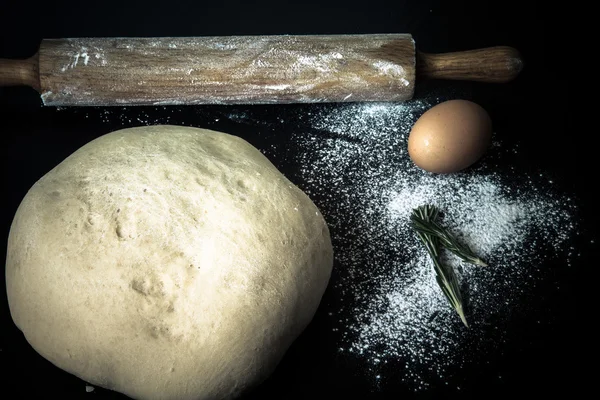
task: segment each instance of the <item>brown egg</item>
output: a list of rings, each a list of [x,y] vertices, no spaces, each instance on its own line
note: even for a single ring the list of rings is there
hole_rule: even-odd
[[[488,113],[478,104],[465,100],[449,100],[441,103],[433,107],[420,116],[412,128],[408,140],[408,153],[415,164],[426,171],[437,173],[450,173],[462,170],[470,166],[482,157],[490,145],[492,133],[492,124]]]

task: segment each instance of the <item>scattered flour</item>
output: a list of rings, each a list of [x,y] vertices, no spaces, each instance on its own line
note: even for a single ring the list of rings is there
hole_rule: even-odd
[[[450,371],[467,362],[471,352],[480,352],[472,337],[481,336],[501,344],[503,339],[502,322],[510,319],[511,312],[541,276],[540,268],[547,257],[570,252],[568,241],[575,231],[574,207],[570,198],[555,194],[549,181],[544,177],[531,177],[524,174],[505,175],[506,165],[501,166],[503,146],[494,137],[494,144],[488,155],[471,169],[450,175],[434,175],[421,170],[414,165],[407,154],[406,145],[410,129],[420,115],[440,100],[420,100],[397,104],[358,104],[341,106],[312,113],[312,126],[319,131],[335,135],[327,139],[318,133],[299,133],[293,138],[301,150],[297,155],[308,194],[322,200],[320,204],[331,228],[336,258],[333,291],[338,298],[329,311],[335,331],[339,333],[341,353],[365,363],[376,381],[384,379],[380,366],[392,362],[400,372],[400,379],[417,391],[445,381]],[[489,267],[476,267],[445,256],[444,261],[454,266],[461,284],[470,329],[466,330],[438,286],[430,257],[409,224],[412,209],[425,204],[434,204],[443,212],[441,221],[488,263]],[[496,332],[490,339],[489,328]]]

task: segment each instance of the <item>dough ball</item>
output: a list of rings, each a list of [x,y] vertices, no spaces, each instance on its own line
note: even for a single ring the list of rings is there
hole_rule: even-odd
[[[33,348],[52,363],[90,383],[141,399],[200,399],[233,398],[251,389],[270,375],[288,348],[313,318],[332,273],[333,253],[328,228],[318,209],[308,197],[280,173],[259,151],[242,139],[221,132],[177,126],[154,126],[125,129],[104,135],[80,148],[34,184],[16,211],[9,235],[6,274],[8,300],[12,318]]]

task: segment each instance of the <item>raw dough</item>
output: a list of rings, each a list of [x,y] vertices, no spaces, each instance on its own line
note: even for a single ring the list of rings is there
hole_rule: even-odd
[[[137,399],[210,399],[235,397],[255,386],[272,372],[294,339],[303,331],[315,313],[330,277],[334,257],[327,225],[314,203],[275,168],[258,150],[240,138],[216,131],[174,126],[156,126],[125,129],[110,133],[83,146],[33,185],[18,208],[9,235],[6,271],[7,292],[12,318],[35,350],[55,365],[95,385],[115,390]]]

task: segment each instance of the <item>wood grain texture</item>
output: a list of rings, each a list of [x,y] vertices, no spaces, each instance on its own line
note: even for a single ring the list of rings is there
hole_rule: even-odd
[[[0,59],[0,86],[29,86],[39,91],[40,89],[38,69],[38,55],[37,53],[33,56],[24,60],[18,60]]]
[[[415,78],[415,50],[413,38],[407,34],[369,34],[365,35],[241,36],[227,37],[169,38],[88,38],[43,40],[40,47],[40,94],[45,105],[58,106],[212,104],[240,104],[341,102],[358,101],[401,101],[413,97]]]
[[[523,62],[519,53],[516,49],[506,46],[497,46],[487,48],[438,54],[417,53],[417,69],[419,78],[424,78],[454,80],[464,80],[494,83],[503,83],[511,81],[519,74],[523,67]]]

